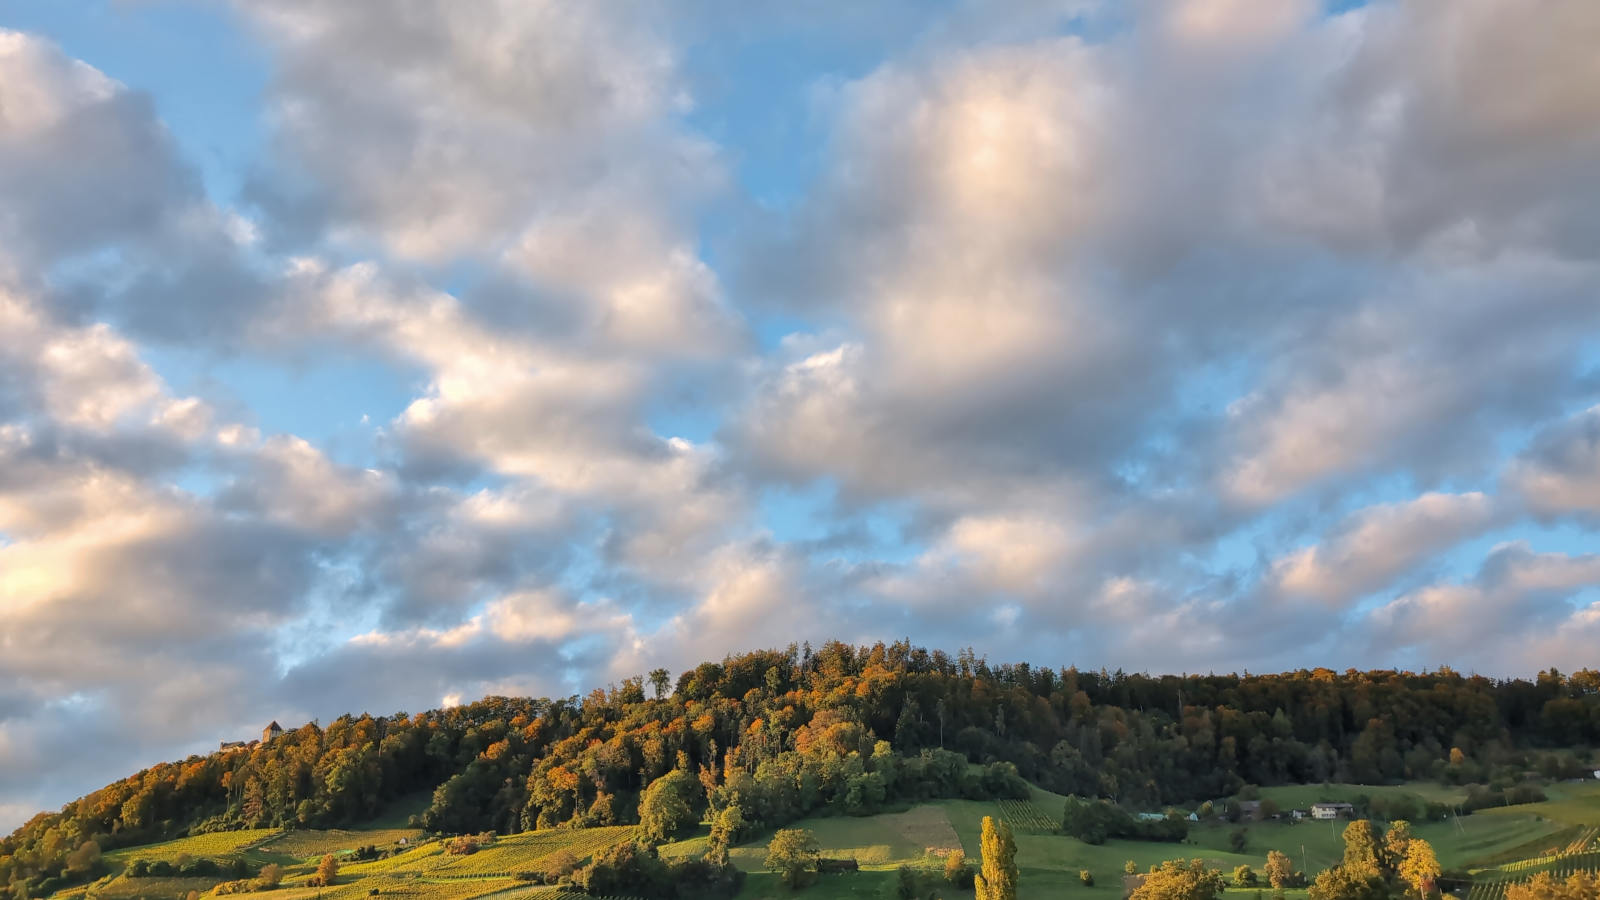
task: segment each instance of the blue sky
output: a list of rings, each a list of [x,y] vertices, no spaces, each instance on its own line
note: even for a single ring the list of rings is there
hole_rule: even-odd
[[[572,694],[648,670],[794,641],[899,639],[1038,664],[1176,671],[1438,665],[1502,674],[1587,665],[1600,630],[1600,305],[1592,190],[1600,175],[1600,100],[1587,73],[1600,7],[1575,0],[1530,18],[1495,0],[1359,3],[1199,0],[825,4],[800,15],[784,5],[415,3],[400,17],[382,3],[16,2],[0,15],[0,647],[0,827],[149,763],[280,722],[427,707],[490,693]]]

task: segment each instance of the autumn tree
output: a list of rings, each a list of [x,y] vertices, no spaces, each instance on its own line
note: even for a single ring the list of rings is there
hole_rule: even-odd
[[[1275,889],[1280,889],[1288,886],[1293,879],[1293,873],[1292,862],[1286,854],[1276,850],[1270,850],[1264,870],[1270,886]]]
[[[1380,875],[1339,865],[1318,874],[1309,891],[1310,900],[1388,900],[1389,892],[1386,882]]]
[[[1413,838],[1410,822],[1403,819],[1397,819],[1391,822],[1383,838],[1383,848],[1382,861],[1387,872],[1398,874],[1399,869],[1407,855],[1409,844]]]
[[[968,864],[963,850],[956,849],[949,852],[945,858],[944,875],[945,880],[951,885],[958,888],[969,888],[973,886],[974,880],[974,873]]]
[[[1434,881],[1442,871],[1431,845],[1427,841],[1419,838],[1412,838],[1408,841],[1406,851],[1397,868],[1397,875],[1409,886],[1416,890],[1418,898],[1425,898],[1432,892]]]
[[[1541,872],[1529,880],[1508,886],[1505,895],[1506,900],[1600,900],[1600,873],[1577,872],[1562,882],[1549,872]]]
[[[765,867],[779,876],[784,883],[793,889],[797,889],[809,883],[815,877],[817,861],[820,855],[820,851],[812,831],[803,829],[780,829],[768,845],[768,852],[764,862]]]
[[[282,867],[275,863],[269,863],[260,869],[255,887],[259,890],[269,890],[278,887],[282,880]]]
[[[1237,886],[1244,887],[1255,887],[1258,881],[1257,874],[1252,867],[1247,864],[1243,864],[1235,868],[1233,875],[1234,882]]]
[[[1197,858],[1186,862],[1182,860],[1167,860],[1146,875],[1142,884],[1131,893],[1130,900],[1217,900],[1223,893],[1225,885],[1221,870],[1206,867],[1203,860]]]
[[[1363,877],[1380,876],[1383,872],[1380,858],[1378,834],[1372,823],[1364,818],[1350,823],[1343,832],[1344,852],[1340,867],[1348,871],[1353,875]]]
[[[1385,900],[1390,892],[1381,861],[1379,835],[1370,821],[1363,819],[1349,823],[1343,834],[1345,846],[1342,863],[1318,874],[1310,890],[1310,900]]]
[[[985,816],[982,821],[980,842],[981,848],[981,871],[975,876],[976,900],[1015,900],[1017,891],[1018,871],[1015,861],[1016,846],[1010,827],[1003,821],[997,823],[993,817]]]
[[[339,866],[337,858],[332,853],[324,855],[320,862],[315,877],[317,885],[324,887],[333,886],[336,882]]]

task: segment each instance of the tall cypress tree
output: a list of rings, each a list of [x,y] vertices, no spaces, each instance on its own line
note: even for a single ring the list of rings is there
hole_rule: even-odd
[[[1016,849],[1011,829],[1003,821],[998,823],[991,817],[985,816],[982,822],[981,841],[981,871],[975,876],[976,900],[1015,900],[1017,892],[1018,871],[1014,860]]]

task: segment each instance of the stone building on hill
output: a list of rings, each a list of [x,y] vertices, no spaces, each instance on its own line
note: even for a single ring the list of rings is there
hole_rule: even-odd
[[[262,744],[269,743],[274,739],[282,735],[283,731],[279,723],[274,720],[263,730],[262,737]]]

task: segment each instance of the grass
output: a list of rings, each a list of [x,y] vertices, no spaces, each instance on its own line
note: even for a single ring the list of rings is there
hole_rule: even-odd
[[[1501,816],[1517,816],[1534,815],[1566,824],[1592,826],[1600,825],[1600,781],[1552,784],[1544,789],[1549,799],[1542,802],[1501,807],[1493,807],[1480,810],[1474,815]]]
[[[1316,802],[1353,802],[1358,796],[1365,795],[1372,798],[1389,798],[1408,795],[1420,803],[1435,802],[1455,805],[1466,798],[1466,789],[1429,782],[1412,782],[1401,786],[1352,784],[1292,785],[1259,788],[1261,799],[1273,799],[1285,813],[1294,808],[1307,809]]]
[[[314,830],[307,829],[286,831],[263,842],[258,849],[267,854],[280,854],[292,860],[309,860],[330,853],[338,855],[350,852],[360,847],[372,845],[382,848],[397,844],[401,839],[414,843],[424,834],[420,829]]]
[[[815,817],[788,826],[811,829],[825,857],[856,859],[860,872],[827,875],[797,896],[763,868],[769,832],[730,849],[730,858],[749,875],[741,900],[895,898],[899,865],[941,870],[945,854],[959,847],[976,864],[982,817],[992,816],[1012,823],[1021,878],[1019,900],[1043,900],[1067,895],[1084,900],[1121,900],[1123,864],[1130,859],[1141,872],[1167,859],[1200,858],[1228,873],[1243,863],[1260,870],[1270,849],[1289,853],[1296,868],[1313,874],[1341,858],[1344,821],[1294,823],[1287,819],[1246,824],[1244,852],[1233,852],[1230,839],[1237,826],[1221,823],[1194,825],[1186,842],[1174,844],[1116,840],[1093,846],[1054,832],[1065,797],[1035,788],[1030,801],[938,801],[871,817]],[[632,835],[631,827],[545,831],[507,837],[467,857],[447,855],[440,841],[424,841],[390,859],[342,864],[338,886],[319,890],[303,885],[319,856],[370,844],[391,848],[403,836],[416,843],[418,831],[400,828],[420,799],[391,807],[381,823],[389,827],[358,830],[231,832],[198,836],[106,854],[115,867],[137,858],[174,860],[179,854],[217,859],[244,858],[253,868],[271,860],[286,865],[285,887],[269,895],[279,900],[356,900],[377,887],[381,896],[474,900],[573,900],[583,895],[513,880],[515,872],[541,870],[551,855],[565,848],[581,860]],[[1498,809],[1444,822],[1415,824],[1414,831],[1431,843],[1446,869],[1491,866],[1569,849],[1592,833],[1600,837],[1600,785],[1558,785],[1544,803]],[[1460,793],[1433,785],[1390,787],[1330,785],[1262,789],[1286,810],[1321,800],[1404,791],[1420,799],[1448,802]],[[93,896],[116,900],[181,896],[189,890],[207,890],[217,879],[130,879],[115,875],[94,886]],[[697,856],[707,849],[710,829],[703,824],[687,837],[660,849],[665,857]],[[1225,900],[1256,900],[1254,888],[1229,890]],[[89,891],[80,888],[57,895],[64,900],[88,900]],[[1082,886],[1078,871],[1086,869],[1095,877],[1094,887]],[[950,888],[941,894],[950,900],[971,894]],[[1303,891],[1290,891],[1288,900],[1303,900]],[[1492,877],[1523,875],[1497,869]],[[1472,900],[1500,900],[1486,894]]]

